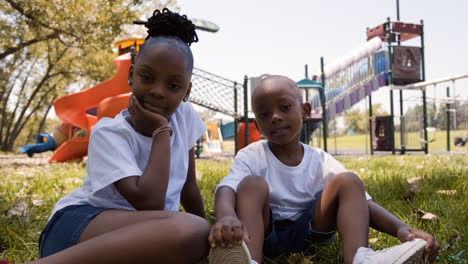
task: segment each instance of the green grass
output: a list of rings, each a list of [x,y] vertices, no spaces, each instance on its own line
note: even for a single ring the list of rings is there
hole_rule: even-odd
[[[414,155],[410,156],[393,156],[346,158],[339,159],[349,170],[357,172],[363,180],[367,190],[376,202],[380,204],[412,227],[418,228],[433,234],[440,244],[445,244],[452,235],[458,234],[460,238],[452,247],[441,253],[437,263],[454,263],[448,259],[468,247],[468,159],[466,155]],[[41,232],[55,203],[58,199],[81,185],[82,177],[85,173],[84,163],[49,164],[40,166],[15,163],[11,164],[1,164],[0,175],[0,212],[6,212],[16,201],[24,201],[29,207],[29,217],[14,216],[8,219],[4,213],[0,214],[0,259],[6,258],[16,263],[36,259],[38,255],[37,243]],[[230,161],[197,160],[197,170],[202,171],[202,178],[199,182],[208,221],[214,224],[214,202],[213,191],[217,183],[229,171]],[[298,254],[265,261],[269,263],[340,263],[342,259],[339,248],[339,238],[330,248],[319,248],[319,254]],[[369,238],[378,238],[372,245],[375,249],[381,249],[398,243],[397,239],[371,230]],[[413,177],[425,177],[420,184],[420,192],[410,200],[406,199],[407,193],[406,179]],[[412,212],[413,207],[439,216],[437,221],[424,221]],[[436,193],[437,190],[456,190],[456,195],[447,195]],[[34,206],[38,200],[43,200],[43,205]],[[466,251],[461,257],[467,259]]]
[[[366,141],[367,143],[367,148],[369,148],[370,140],[369,135],[360,134],[356,134],[352,136],[345,135],[343,136],[337,136],[335,140],[334,134],[329,134],[328,140],[328,148],[334,149],[336,140],[337,149],[364,150],[366,149]],[[435,132],[428,132],[429,151],[447,151],[447,136],[446,131],[439,131]],[[451,151],[464,151],[468,153],[468,146],[462,147],[454,147],[454,137],[468,137],[468,131],[458,130],[460,131],[450,131],[450,147]],[[408,133],[406,138],[407,142],[406,141],[407,148],[422,148],[420,141],[420,135],[416,132]],[[395,133],[395,140],[396,148],[399,148],[400,144],[400,133]]]

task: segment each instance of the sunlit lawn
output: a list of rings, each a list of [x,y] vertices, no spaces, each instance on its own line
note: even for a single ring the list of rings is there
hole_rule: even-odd
[[[328,138],[328,148],[334,149],[336,144],[337,149],[346,150],[346,149],[355,150],[364,150],[369,148],[370,143],[370,139],[369,135],[360,134],[356,134],[352,136],[347,135],[343,136],[336,136],[336,141],[334,134],[330,134]],[[429,151],[447,151],[447,136],[446,131],[428,132]],[[464,151],[468,154],[468,144],[463,147],[458,147],[454,146],[454,137],[468,138],[468,130],[463,131],[461,130],[450,132],[450,151]],[[422,138],[418,132],[414,132],[412,133],[408,133],[406,137],[407,143],[406,141],[407,148],[418,149],[416,148],[422,149],[421,140]],[[400,133],[395,133],[395,145],[398,149],[400,145]]]
[[[357,172],[363,180],[368,191],[375,201],[412,226],[432,233],[441,244],[445,245],[451,236],[456,235],[461,236],[450,248],[440,254],[439,263],[455,263],[451,258],[459,254],[461,258],[467,259],[467,253],[462,251],[468,247],[468,155],[413,155],[411,156],[392,156],[349,158],[340,159],[349,170]],[[36,165],[14,164],[2,164],[0,171],[0,211],[5,212],[17,202],[24,201],[29,208],[24,216],[15,216],[9,217],[3,212],[0,217],[0,259],[5,258],[16,263],[38,258],[37,242],[41,231],[45,225],[51,210],[58,199],[81,185],[85,169],[83,163],[72,163]],[[197,170],[203,173],[199,182],[208,219],[212,224],[215,220],[213,210],[214,204],[213,191],[217,183],[228,171],[231,161],[197,160]],[[341,259],[338,239],[331,248],[319,248],[317,254],[285,256],[275,260],[266,260],[267,263],[318,263],[340,263]],[[371,230],[372,246],[379,249],[397,244],[397,239]],[[407,178],[424,177],[419,183],[419,191],[413,196],[408,194]],[[414,213],[414,208],[437,215],[436,220],[424,220]],[[445,190],[450,192],[438,193],[437,190]]]

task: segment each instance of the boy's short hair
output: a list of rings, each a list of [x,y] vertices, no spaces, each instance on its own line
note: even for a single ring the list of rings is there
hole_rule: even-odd
[[[255,88],[256,88],[262,84],[265,80],[272,78],[282,78],[288,80],[297,90],[296,94],[297,96],[298,101],[302,104],[303,103],[303,99],[302,92],[301,90],[293,80],[286,76],[281,75],[263,74],[259,76],[260,81],[258,83]],[[252,94],[253,96],[253,93]]]

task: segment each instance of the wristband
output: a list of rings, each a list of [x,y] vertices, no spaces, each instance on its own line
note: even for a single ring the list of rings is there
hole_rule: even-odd
[[[171,137],[172,133],[172,129],[168,126],[162,126],[164,127],[160,127],[155,130],[154,131],[152,134],[152,138],[153,138],[159,133],[165,131],[169,131]]]

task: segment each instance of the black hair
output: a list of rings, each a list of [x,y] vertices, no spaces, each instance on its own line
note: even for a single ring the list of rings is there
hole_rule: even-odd
[[[186,15],[181,15],[177,13],[173,12],[166,8],[161,11],[157,9],[154,11],[152,16],[148,20],[147,22],[141,21],[134,21],[134,24],[142,24],[148,28],[148,35],[140,48],[140,55],[145,47],[160,41],[173,41],[173,43],[177,43],[176,47],[180,48],[187,56],[190,68],[191,70],[193,67],[193,56],[189,46],[193,43],[198,41],[198,37],[195,30],[195,25],[188,19]],[[186,45],[177,45],[182,43]]]

